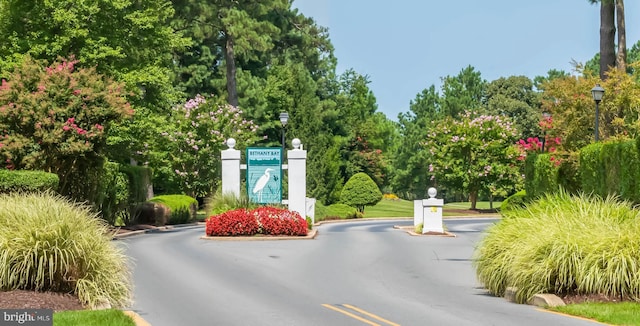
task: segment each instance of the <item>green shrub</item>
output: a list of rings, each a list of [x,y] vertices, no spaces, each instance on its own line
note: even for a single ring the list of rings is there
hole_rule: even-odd
[[[365,206],[372,206],[378,203],[382,198],[382,194],[376,183],[365,173],[360,172],[352,176],[346,183],[341,193],[341,202],[347,205],[352,206],[357,208],[358,212],[363,213]]]
[[[0,193],[23,192],[43,192],[49,190],[55,191],[58,187],[59,179],[57,175],[52,173],[48,173],[43,171],[13,170],[0,169]]]
[[[559,168],[558,163],[558,157],[551,154],[532,154],[527,155],[525,166],[525,189],[528,196],[532,199],[537,198],[547,193],[557,192],[560,189],[558,181],[558,172]]]
[[[120,164],[112,162],[105,162],[100,173],[100,186],[96,193],[94,200],[94,205],[99,212],[101,212],[102,218],[110,224],[114,225],[117,218],[120,213],[127,210],[129,193],[129,181],[126,175],[120,172]],[[124,221],[130,220],[126,215]]]
[[[500,209],[501,212],[504,212],[525,207],[527,202],[526,193],[525,189],[518,192],[506,198],[502,203]]]
[[[345,204],[333,204],[327,207],[327,217],[336,217],[340,219],[345,219],[354,216],[357,211],[355,208]]]
[[[161,195],[150,199],[150,202],[166,205],[170,209],[168,220],[168,224],[183,224],[195,221],[198,203],[196,199],[186,195]]]
[[[108,303],[115,307],[127,307],[130,302],[132,293],[130,273],[126,256],[122,249],[112,242],[108,226],[87,207],[74,204],[60,196],[49,193],[36,193],[32,194],[0,194],[0,266],[0,289],[5,290],[17,289],[75,293],[85,306],[92,307]]]
[[[318,222],[326,219],[329,213],[328,208],[318,200],[315,204],[315,208],[314,215],[315,222]]]
[[[479,279],[491,293],[502,296],[507,286],[517,287],[516,300],[521,303],[528,301],[533,295],[544,292],[553,293],[602,294],[614,297],[639,297],[640,290],[640,211],[633,209],[628,202],[621,202],[612,197],[605,199],[595,196],[572,196],[563,191],[545,196],[521,210],[511,211],[515,218],[503,219],[489,229],[474,253],[474,264]]]
[[[583,147],[580,151],[580,173],[581,187],[583,192],[596,194],[602,196],[606,196],[603,186],[607,181],[603,179],[605,175],[604,170],[604,165],[601,160],[600,156],[604,143],[599,142]]]
[[[240,197],[238,197],[232,193],[221,194],[220,192],[216,192],[205,200],[206,211],[209,216],[217,215],[228,211],[243,208],[247,209],[251,209],[259,206],[251,202],[245,192],[241,193]]]

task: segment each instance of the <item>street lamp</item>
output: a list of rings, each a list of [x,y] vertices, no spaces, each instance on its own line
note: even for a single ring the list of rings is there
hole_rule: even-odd
[[[280,121],[282,125],[282,133],[281,131],[282,139],[282,155],[284,158],[285,144],[285,130],[287,122],[288,122],[289,116],[287,112],[281,112],[279,116]]]
[[[592,96],[594,100],[596,105],[595,118],[595,141],[598,142],[599,138],[599,104],[602,99],[605,92],[604,88],[601,87],[600,84],[596,84],[596,86],[591,90]]]

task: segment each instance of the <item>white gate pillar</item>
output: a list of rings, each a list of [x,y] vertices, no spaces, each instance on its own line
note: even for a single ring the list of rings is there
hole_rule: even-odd
[[[301,149],[301,143],[299,139],[295,138],[292,142],[294,150],[287,150],[288,166],[288,209],[299,213],[303,219],[306,219],[306,165],[307,151]]]
[[[222,169],[222,195],[230,193],[234,194],[236,198],[240,198],[240,186],[241,182],[240,173],[240,167],[241,151],[234,149],[236,142],[234,138],[229,138],[226,143],[229,148],[226,150],[221,151]]]

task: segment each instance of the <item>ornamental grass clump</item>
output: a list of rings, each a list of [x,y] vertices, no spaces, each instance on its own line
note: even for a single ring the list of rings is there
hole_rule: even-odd
[[[572,196],[564,192],[548,195],[522,209],[510,210],[507,217],[489,229],[474,253],[474,263],[479,280],[495,295],[503,296],[507,287],[517,287],[516,300],[524,304],[537,293],[576,294],[601,294],[611,297],[640,299],[640,211],[632,208],[631,204],[611,197],[605,199],[587,195]]]
[[[0,290],[19,289],[41,291],[64,292],[76,294],[85,307],[92,308],[108,304],[114,307],[125,307],[130,303],[132,286],[128,262],[122,248],[117,247],[111,240],[111,233],[104,222],[86,206],[75,204],[60,196],[48,193],[38,194],[0,194]]]

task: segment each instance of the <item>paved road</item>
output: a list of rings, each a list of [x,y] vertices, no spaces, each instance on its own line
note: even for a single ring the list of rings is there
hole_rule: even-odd
[[[410,225],[413,221],[367,221],[324,225],[319,228],[319,234],[315,240],[269,241],[210,241],[198,239],[205,233],[202,227],[175,230],[170,232],[141,235],[121,241],[134,259],[135,303],[131,308],[154,326],[207,325],[498,325],[597,325],[591,322],[544,312],[532,306],[514,304],[490,295],[477,283],[470,259],[481,232],[494,220],[482,219],[446,220],[447,227],[458,237],[413,237],[400,230],[392,229],[392,225]]]

